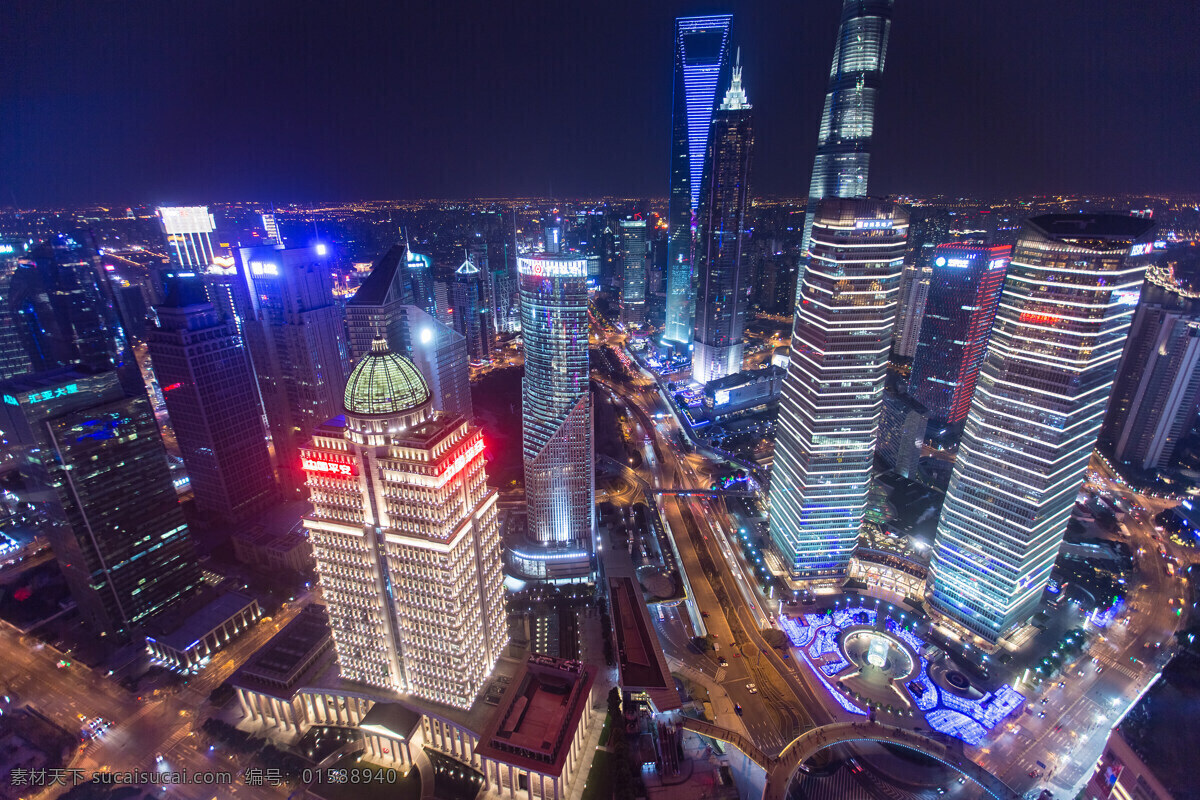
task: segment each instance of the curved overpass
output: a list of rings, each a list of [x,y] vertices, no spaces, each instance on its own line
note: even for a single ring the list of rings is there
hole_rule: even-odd
[[[969,759],[959,750],[934,739],[903,728],[867,721],[833,723],[808,730],[795,739],[776,757],[767,756],[741,735],[712,724],[688,718],[683,721],[683,728],[726,742],[741,750],[767,772],[763,800],[784,800],[798,767],[821,750],[838,744],[857,742],[874,742],[904,747],[926,755],[955,770],[982,787],[995,800],[1021,800],[1021,796],[985,769]]]

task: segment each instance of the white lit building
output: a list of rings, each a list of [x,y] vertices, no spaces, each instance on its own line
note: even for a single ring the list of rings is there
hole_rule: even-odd
[[[591,573],[591,541],[595,524],[593,424],[589,384],[587,266],[586,258],[576,254],[544,253],[518,259],[525,369],[522,387],[524,472],[528,530],[524,541],[510,548],[510,562],[521,577],[546,580],[584,578]]]
[[[871,470],[878,436],[883,392],[908,225],[907,212],[892,203],[874,200],[826,199],[819,204],[812,232],[810,263],[804,275],[795,314],[788,371],[783,387],[770,492],[772,539],[793,579],[811,581],[836,580],[845,577],[867,504]]]
[[[169,243],[174,250],[180,266],[195,269],[204,269],[216,261],[210,234],[215,230],[215,221],[207,206],[195,206],[193,207],[159,207],[156,212],[160,218]]]
[[[1141,240],[1150,232],[1151,222],[1122,215],[1074,215],[1037,216],[1025,222],[1009,267],[987,353],[971,404],[959,453],[940,518],[933,552],[931,606],[992,643],[1028,620],[1037,609],[1057,555],[1100,428],[1146,268]]]
[[[433,411],[429,388],[411,360],[389,352],[385,341],[379,339],[350,375],[344,395],[345,414],[319,426],[301,455],[313,509],[304,521],[312,540],[315,563],[326,601],[341,677],[353,682],[459,708],[471,707],[507,643],[496,492],[486,485],[483,432],[465,417]]]

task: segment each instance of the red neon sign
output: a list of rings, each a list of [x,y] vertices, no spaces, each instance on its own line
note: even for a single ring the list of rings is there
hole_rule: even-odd
[[[177,382],[163,388],[162,391],[164,392],[168,392],[178,388],[183,384],[181,382]]]
[[[1046,325],[1053,324],[1059,321],[1059,317],[1053,315],[1043,314],[1032,312],[1022,312],[1020,316],[1020,322],[1025,323],[1041,324]]]
[[[308,472],[342,478],[355,476],[357,472],[353,465],[315,457],[306,457],[302,460],[302,469]]]

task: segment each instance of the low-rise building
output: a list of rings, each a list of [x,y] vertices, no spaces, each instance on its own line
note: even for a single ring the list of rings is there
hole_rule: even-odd
[[[217,596],[178,623],[166,628],[166,619],[160,621],[165,626],[146,634],[147,648],[154,658],[179,671],[187,671],[201,667],[208,659],[262,616],[262,612],[257,599],[233,592]]]
[[[705,384],[703,395],[703,415],[715,423],[767,410],[779,400],[786,371],[777,366],[770,366],[763,369],[740,372]]]

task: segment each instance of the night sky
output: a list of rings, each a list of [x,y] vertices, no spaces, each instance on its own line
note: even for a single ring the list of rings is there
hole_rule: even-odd
[[[754,0],[742,3],[628,2],[342,2],[57,2],[22,0],[6,5],[0,51],[0,206],[84,203],[196,203],[243,199],[304,202],[317,200],[602,195],[666,197],[670,111],[672,19],[677,15],[732,10],[757,132],[754,193],[799,196],[806,193],[841,0]],[[1192,0],[897,0],[872,158],[871,193],[951,194],[990,197],[1046,192],[1171,192],[1200,190],[1200,4]]]

